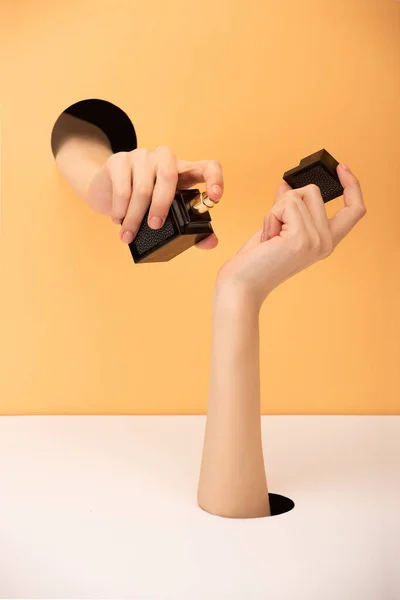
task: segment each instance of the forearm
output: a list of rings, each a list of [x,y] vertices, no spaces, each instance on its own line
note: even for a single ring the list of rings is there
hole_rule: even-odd
[[[219,290],[214,294],[213,313],[213,331],[208,414],[198,494],[199,505],[208,512],[222,516],[242,518],[266,516],[270,514],[261,438],[259,351],[259,311],[238,297],[233,290]]]
[[[79,196],[95,210],[107,215],[111,214],[112,198],[111,183],[104,165],[112,154],[112,150],[108,139],[102,131],[93,125],[68,115],[63,115],[59,120],[54,131],[52,143],[57,165],[64,178],[75,192]]]

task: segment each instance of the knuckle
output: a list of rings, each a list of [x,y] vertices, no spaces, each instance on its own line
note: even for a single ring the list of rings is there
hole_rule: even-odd
[[[327,258],[333,251],[333,240],[332,235],[327,232],[326,233],[326,234],[321,236],[320,238],[320,242],[319,255],[321,259]]]
[[[113,187],[115,187],[116,183],[121,177],[121,173],[123,173],[126,168],[130,169],[130,165],[127,165],[126,159],[129,153],[126,152],[119,152],[111,155],[106,161],[105,166],[109,176],[111,179]]]
[[[323,246],[322,241],[319,235],[316,235],[314,239],[314,240],[311,241],[312,250],[317,254],[318,257],[321,253],[322,255],[322,250]]]
[[[284,195],[286,198],[288,203],[292,205],[297,204],[297,203],[300,198],[299,194],[294,190],[288,190]]]
[[[297,206],[299,199],[297,194],[291,190],[286,193],[286,197],[285,202],[286,206],[290,208],[291,207]]]
[[[208,162],[209,166],[214,170],[222,170],[222,164],[217,160],[211,160],[209,161]]]
[[[175,183],[178,179],[178,174],[176,170],[170,168],[164,167],[160,167],[158,171],[158,176],[162,178],[165,182],[170,183]]]
[[[135,159],[141,157],[148,157],[146,156],[150,153],[149,152],[147,149],[143,148],[136,148],[130,152],[132,159]]]
[[[317,185],[312,183],[313,184],[309,184],[304,188],[306,189],[312,193],[317,194],[315,193],[320,194],[320,189]]]
[[[156,147],[156,152],[172,155],[173,154],[172,151],[169,146],[165,145],[160,145]]]
[[[306,237],[304,243],[304,251],[309,254],[315,255],[318,253],[317,250],[317,244],[316,239],[312,236],[306,234]]]
[[[362,205],[360,205],[357,211],[359,219],[363,218],[366,215],[367,211],[366,207],[363,203]]]
[[[121,155],[120,157],[118,152],[117,154],[113,154],[107,159],[106,164],[107,167],[110,172],[115,168],[115,166],[121,162],[122,158]]]
[[[332,239],[328,239],[330,240],[326,240],[324,245],[323,252],[322,251],[323,258],[327,258],[332,254],[333,250],[333,243]]]
[[[114,189],[114,196],[115,200],[125,202],[130,198],[131,192],[130,188],[121,186],[115,186]]]
[[[305,231],[301,230],[299,230],[296,235],[295,238],[295,251],[298,253],[305,253],[309,251],[310,249],[311,244],[309,236],[307,235]]]
[[[136,194],[141,198],[149,198],[152,196],[153,190],[151,186],[147,184],[138,184],[135,189]]]
[[[107,160],[107,164],[112,165],[113,165],[121,160],[120,153],[114,153],[116,154],[112,154]]]

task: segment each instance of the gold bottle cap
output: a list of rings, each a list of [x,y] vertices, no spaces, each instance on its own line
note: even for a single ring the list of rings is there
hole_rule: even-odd
[[[201,214],[206,212],[215,206],[218,202],[213,200],[209,198],[206,192],[202,192],[196,196],[191,200],[189,204],[190,208]]]

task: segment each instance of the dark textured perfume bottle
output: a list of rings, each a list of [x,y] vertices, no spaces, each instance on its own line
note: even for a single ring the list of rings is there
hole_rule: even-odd
[[[336,171],[338,163],[335,158],[328,153],[325,149],[323,149],[301,160],[298,166],[284,173],[283,179],[293,188],[299,188],[311,184],[317,185],[320,189],[323,200],[327,202],[343,194],[343,189]]]
[[[210,199],[207,194],[196,189],[189,190],[177,191],[163,227],[158,230],[151,229],[147,223],[148,211],[145,216],[134,240],[129,246],[133,259],[135,263],[164,262],[168,261],[213,233],[209,211],[216,203]]]

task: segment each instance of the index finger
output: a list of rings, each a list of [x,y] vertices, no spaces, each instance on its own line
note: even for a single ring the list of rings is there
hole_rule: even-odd
[[[205,183],[208,196],[215,201],[219,201],[224,193],[224,183],[223,170],[221,164],[215,160],[185,161],[178,159],[178,183],[181,188],[191,187],[199,183]]]
[[[366,208],[364,203],[363,196],[359,181],[346,165],[338,165],[337,172],[341,183],[344,189],[344,207],[337,212],[329,221],[330,228],[332,233],[333,246],[336,247],[340,242],[354,227],[357,223],[366,213]]]

